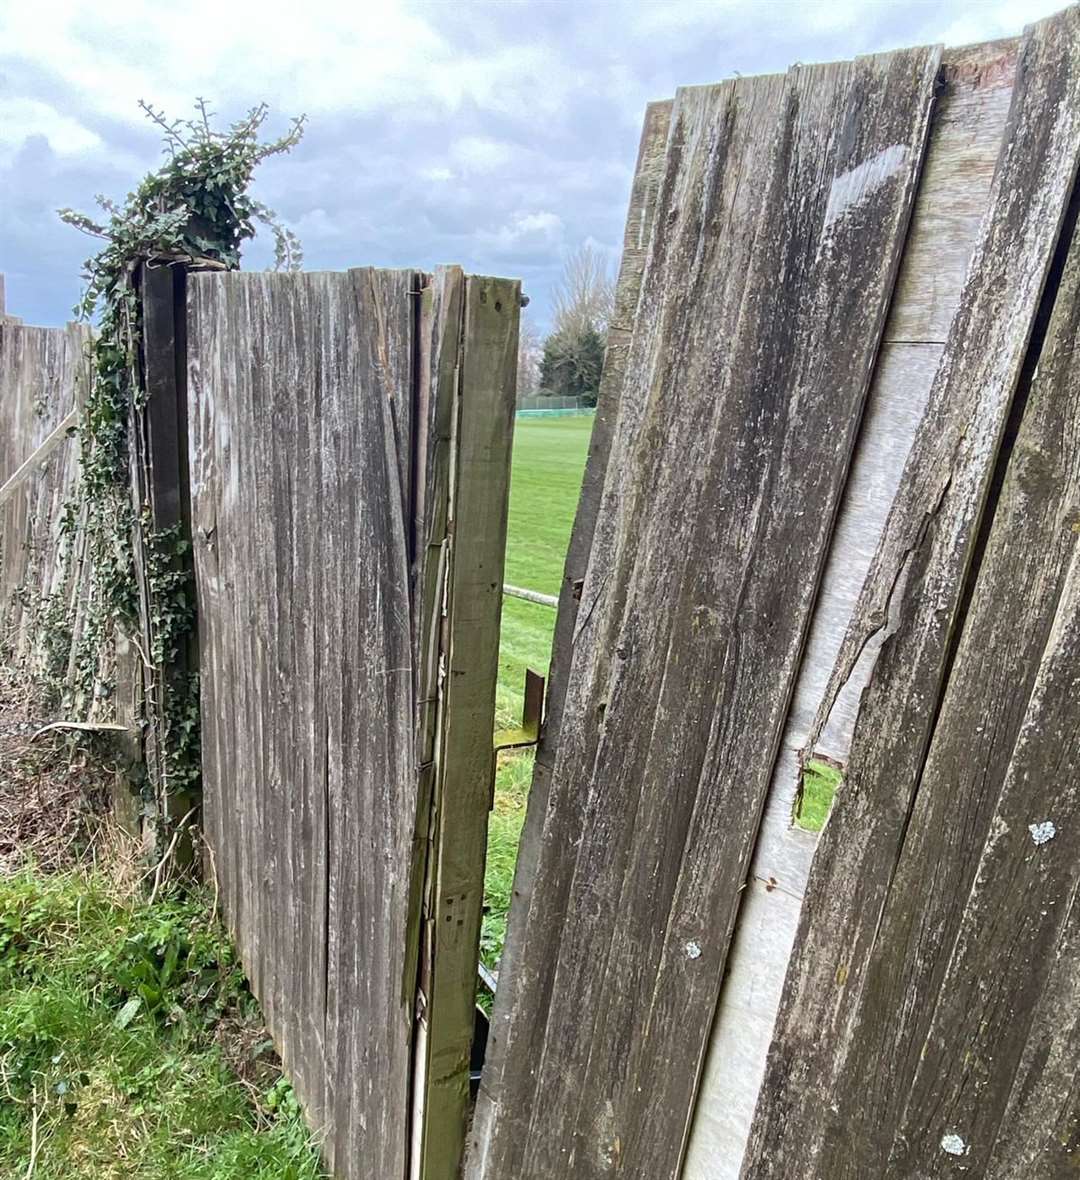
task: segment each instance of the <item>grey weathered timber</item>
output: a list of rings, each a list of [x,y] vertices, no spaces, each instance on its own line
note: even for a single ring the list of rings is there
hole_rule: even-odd
[[[463,343],[453,400],[452,444],[455,460],[448,511],[450,573],[443,610],[447,630],[432,814],[431,886],[425,925],[429,957],[423,1008],[424,1085],[419,1175],[422,1180],[455,1180],[460,1176],[469,1096],[469,1067],[475,1020],[476,971],[483,904],[485,851],[494,775],[493,733],[516,378],[518,327],[521,295],[519,282],[470,276],[465,283],[462,331]]]
[[[739,1175],[817,837],[791,823],[801,775],[801,758],[830,673],[899,484],[911,443],[919,426],[985,212],[1009,106],[1018,41],[945,50],[926,154],[905,249],[851,468],[844,491],[741,906],[689,1142],[683,1180],[732,1180]],[[858,702],[877,648],[871,645],[838,700],[815,752],[845,762]]]
[[[890,977],[904,980],[904,1005],[916,1011],[887,1032],[900,1067],[890,1073],[896,1093],[873,1087],[881,1110],[902,1111],[889,1158],[894,1175],[945,1175],[941,1139],[955,1134],[965,1142],[964,1162],[973,1173],[1053,1177],[1071,1171],[1080,1142],[1080,1107],[1065,1078],[1040,1062],[1049,1030],[1028,1047],[1032,1018],[1052,975],[1065,969],[1060,941],[1069,931],[1080,874],[1080,455],[1080,233],[1073,232],[1073,247],[1058,288],[1045,340],[1034,340],[1026,375],[1030,387],[994,508],[991,526],[875,947],[875,957]],[[884,1023],[896,1005],[894,984],[882,989],[880,967],[868,986]],[[1066,1088],[1039,1109],[1024,1094],[1040,1079]],[[1080,1023],[1080,1010],[1060,1010],[1052,1036],[1065,1040]],[[1014,1094],[1029,1108],[1015,1126],[1004,1117]],[[993,1160],[998,1151],[1024,1165],[1005,1173]],[[1074,948],[1064,953],[1074,971],[1079,967]],[[1022,1056],[1029,1064],[1017,1078]]]
[[[627,355],[646,256],[651,239],[666,148],[672,103],[663,101],[647,108],[631,195],[603,373],[585,473],[560,588],[544,720],[537,751],[527,813],[515,868],[512,909],[499,974],[498,1000],[493,1011],[481,1087],[474,1116],[467,1158],[471,1176],[487,1167],[487,1153],[493,1146],[492,1126],[498,1114],[503,1086],[502,1077],[510,1052],[517,1052],[518,1036],[529,1032],[517,1019],[521,1012],[518,986],[528,987],[531,973],[517,973],[524,954],[523,940],[531,917],[530,898],[542,841],[548,859],[559,850],[572,870],[572,847],[565,833],[548,827],[547,800],[570,661],[577,606],[589,559],[610,448],[611,436],[621,397]]]
[[[189,280],[192,513],[199,595],[206,834],[226,916],[290,1076],[336,1176],[451,1176],[460,1156],[477,947],[483,880],[483,841],[491,787],[491,740],[520,289],[506,280],[468,278],[452,267],[427,283],[415,272],[359,270],[340,274],[191,276]],[[441,912],[452,908],[462,923],[438,930]]]
[[[327,1159],[342,1176],[404,1176],[412,1001],[403,985],[409,880],[416,802],[409,571],[393,401],[412,388],[412,272],[354,271],[340,274],[192,276],[189,283],[190,418],[193,526],[200,606],[205,826],[227,920],[301,1101],[324,1140]]]
[[[16,658],[38,668],[46,657],[44,620],[50,613],[56,621],[66,616],[72,595],[77,592],[72,542],[59,534],[64,504],[75,493],[78,477],[78,440],[73,437],[73,419],[86,396],[89,377],[86,353],[90,337],[87,327],[73,324],[55,329],[26,326],[11,317],[0,320],[0,492],[0,627]]]
[[[413,577],[414,595],[413,623],[417,654],[416,695],[419,790],[409,903],[409,950],[403,987],[416,992],[409,1177],[420,1177],[428,1102],[427,998],[431,992],[434,945],[433,907],[436,822],[433,800],[439,771],[439,739],[444,699],[443,661],[446,635],[444,621],[452,538],[448,524],[455,455],[456,397],[460,368],[465,279],[459,267],[440,269],[421,293],[416,414]]]
[[[0,509],[12,498],[31,475],[44,465],[51,455],[67,440],[71,437],[77,427],[79,411],[77,407],[73,407],[70,411],[22,464],[16,468],[0,487]]]
[[[967,599],[969,567],[978,554],[983,510],[1080,158],[1080,11],[1073,9],[1028,30],[1020,48],[1010,112],[981,239],[973,255],[928,405],[896,499],[809,739],[813,748],[841,685],[876,632],[885,631],[855,726],[845,780],[815,856],[743,1175],[755,1178],[805,1176],[808,1180],[911,1175],[890,1167],[891,1151],[926,1030],[942,943],[931,940],[915,974],[905,968],[905,894],[896,892],[902,854],[916,808],[925,808],[920,783]],[[920,871],[936,875],[943,861],[935,856]],[[957,913],[964,895],[962,884],[949,903]],[[983,839],[977,828],[967,833],[976,849]],[[939,1142],[938,1166],[951,1163]]]
[[[939,54],[923,49],[679,92],[672,113],[665,169],[642,286],[576,630],[544,825],[576,839],[570,871],[564,849],[540,850],[518,964],[516,1035],[489,1123],[490,1146],[478,1174],[488,1178],[633,1175],[657,1180],[676,1175],[742,887],[817,584],[885,319],[922,155]]]

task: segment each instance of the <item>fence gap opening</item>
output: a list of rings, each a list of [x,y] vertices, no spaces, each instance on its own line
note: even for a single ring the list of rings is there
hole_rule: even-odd
[[[793,808],[792,818],[794,826],[804,831],[818,833],[824,826],[843,780],[843,764],[825,755],[815,755],[806,760],[802,768]]]

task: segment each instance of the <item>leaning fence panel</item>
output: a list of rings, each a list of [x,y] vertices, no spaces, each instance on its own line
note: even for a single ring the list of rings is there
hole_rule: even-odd
[[[936,50],[913,51],[681,92],[673,108],[654,236],[648,251],[587,574],[584,579],[560,729],[528,910],[522,912],[510,1013],[496,1014],[496,1029],[506,1036],[497,1090],[484,1093],[474,1174],[489,1180],[563,1175],[602,1176],[626,1167],[655,1179],[677,1175],[704,1049],[788,698],[892,289],[921,159],[938,64]]]

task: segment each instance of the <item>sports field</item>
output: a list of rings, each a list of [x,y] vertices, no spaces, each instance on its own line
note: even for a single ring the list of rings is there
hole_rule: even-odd
[[[510,502],[505,580],[510,584],[557,596],[584,469],[594,416],[531,418],[516,421]],[[497,772],[495,802],[490,820],[485,902],[487,906],[482,935],[482,958],[494,970],[502,949],[515,860],[532,770],[532,752],[502,754]],[[520,724],[525,667],[547,674],[555,619],[554,609],[506,597],[503,602],[496,726],[501,729]]]

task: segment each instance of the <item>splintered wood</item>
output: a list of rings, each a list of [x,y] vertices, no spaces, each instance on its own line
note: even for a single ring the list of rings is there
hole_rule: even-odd
[[[1080,9],[1073,8],[1010,41],[946,51],[924,49],[689,90],[648,110],[630,211],[618,306],[633,306],[608,368],[560,608],[549,699],[467,1174],[471,1180],[631,1177],[635,1180],[856,1180],[963,1174],[1009,1180],[1070,1175],[1080,1144],[1074,1065],[1080,1041],[1076,980],[1080,738],[1078,639],[1080,242],[1075,241],[1080,157]],[[790,823],[804,757],[815,751],[845,763],[844,781],[821,841]]]

